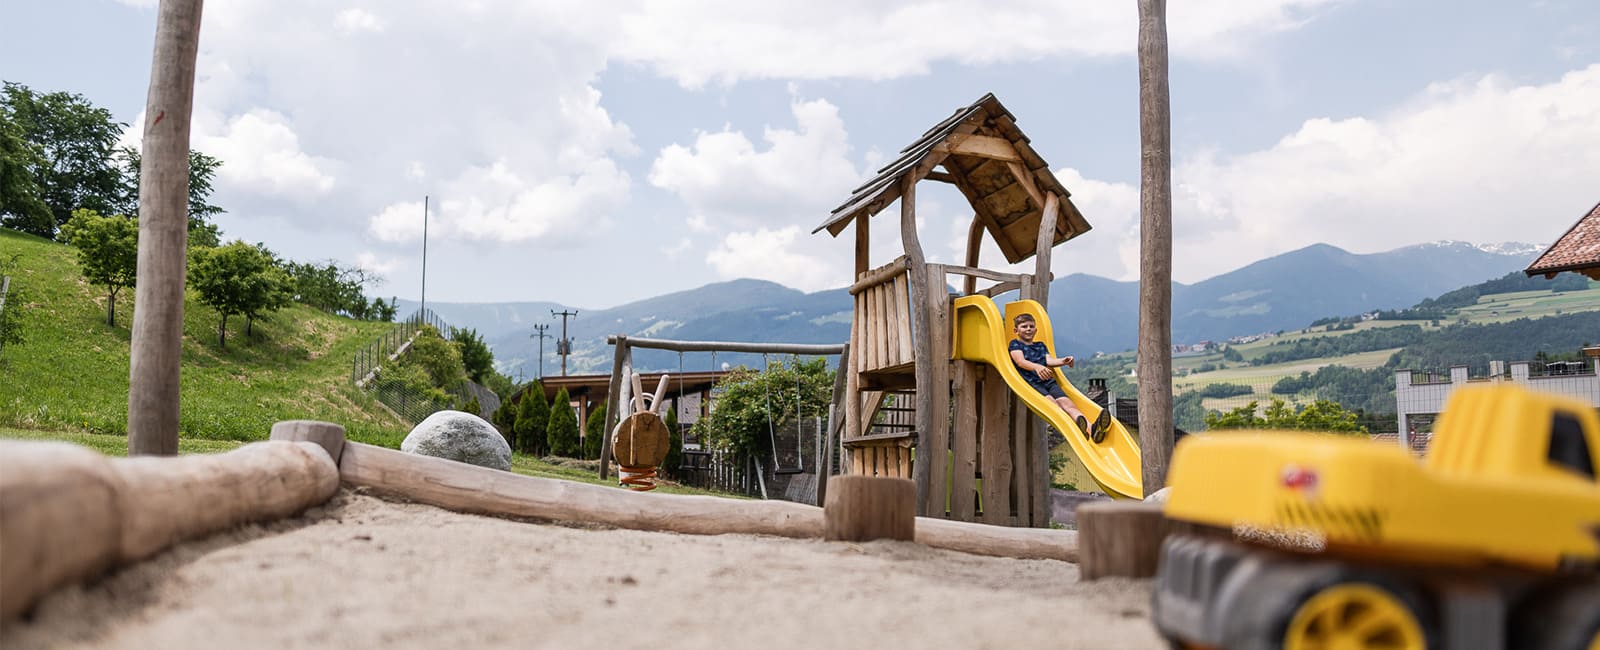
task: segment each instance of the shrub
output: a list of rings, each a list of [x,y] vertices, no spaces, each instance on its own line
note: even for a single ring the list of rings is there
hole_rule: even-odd
[[[570,395],[564,386],[559,391],[550,405],[549,419],[546,430],[547,434],[547,443],[550,453],[558,456],[575,457],[580,453],[576,415],[570,405]]]
[[[1199,391],[1203,397],[1212,398],[1225,398],[1252,394],[1253,390],[1250,386],[1232,383],[1214,383],[1206,386]]]
[[[589,416],[584,428],[583,446],[583,457],[587,459],[600,459],[602,446],[605,435],[604,428],[607,415],[607,407],[605,402],[601,402]]]

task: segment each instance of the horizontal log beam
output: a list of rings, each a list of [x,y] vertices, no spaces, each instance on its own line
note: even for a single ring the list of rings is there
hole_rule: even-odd
[[[1001,272],[967,266],[946,265],[944,271],[948,274],[982,278],[998,282],[1019,282],[1023,274]]]
[[[953,155],[961,155],[992,159],[1008,162],[1021,162],[1021,156],[1010,141],[999,137],[979,135],[958,135],[952,134],[946,142],[936,146],[933,151]]]
[[[908,256],[902,255],[881,267],[866,272],[849,287],[850,295],[856,295],[870,288],[892,280],[905,273],[909,265]]]
[[[799,344],[744,342],[692,341],[646,338],[626,336],[626,344],[632,348],[643,348],[685,352],[733,352],[812,355],[837,355],[843,352],[845,344]],[[619,338],[616,334],[607,337],[607,344],[615,345]]]
[[[924,178],[927,180],[942,182],[951,184],[955,184],[956,182],[954,178],[949,172],[937,171],[931,171]]]
[[[312,442],[277,441],[254,443],[226,453],[169,457],[108,458],[92,450],[65,443],[0,441],[0,576],[0,620],[25,612],[37,598],[53,589],[150,556],[174,544],[248,522],[281,519],[328,500],[339,488],[338,470],[324,447]]]
[[[825,519],[822,508],[784,501],[755,501],[706,496],[636,492],[595,485],[521,475],[357,443],[346,443],[339,471],[344,483],[456,511],[554,521],[588,522],[629,529],[697,534],[760,534],[796,538],[821,538]],[[1010,528],[918,517],[915,541],[930,546],[983,555],[1035,559],[1077,560],[1077,533],[1048,529]]]

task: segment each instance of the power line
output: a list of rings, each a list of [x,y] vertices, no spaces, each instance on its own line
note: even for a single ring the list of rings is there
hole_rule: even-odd
[[[538,370],[537,379],[542,379],[543,343],[544,339],[550,337],[545,333],[550,326],[547,324],[537,324],[533,326],[537,333],[530,335],[530,338],[537,338],[539,342],[538,365]]]

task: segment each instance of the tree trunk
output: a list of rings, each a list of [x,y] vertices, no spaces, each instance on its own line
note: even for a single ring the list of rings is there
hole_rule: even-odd
[[[176,455],[179,418],[179,378],[181,354],[187,230],[189,150],[194,81],[203,0],[162,0],[158,12],[157,28],[144,127],[140,183],[136,305],[132,331],[128,425],[128,454]]]
[[[113,288],[108,294],[107,322],[110,327],[115,327],[114,315],[116,290]]]
[[[223,312],[219,324],[219,347],[225,350],[225,342],[227,314]]]
[[[1140,81],[1141,197],[1140,317],[1137,366],[1138,378],[1139,423],[1144,493],[1151,494],[1163,486],[1174,441],[1171,381],[1171,279],[1172,259],[1170,115],[1165,0],[1139,0],[1138,56]]]

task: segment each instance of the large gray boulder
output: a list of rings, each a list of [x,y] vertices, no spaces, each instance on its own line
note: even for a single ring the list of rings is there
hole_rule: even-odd
[[[401,452],[438,457],[500,470],[511,470],[511,450],[505,439],[490,423],[475,415],[459,411],[447,410],[434,413],[415,426],[401,444]]]

